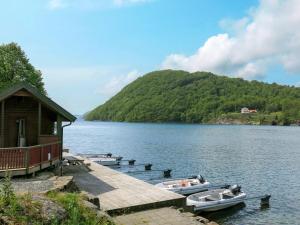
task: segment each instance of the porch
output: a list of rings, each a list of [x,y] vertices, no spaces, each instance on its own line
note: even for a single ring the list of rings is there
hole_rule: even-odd
[[[46,144],[24,147],[20,147],[0,148],[0,177],[5,176],[6,170],[10,172],[12,176],[31,174],[35,172],[59,163],[61,151],[61,142],[55,142],[53,143]]]

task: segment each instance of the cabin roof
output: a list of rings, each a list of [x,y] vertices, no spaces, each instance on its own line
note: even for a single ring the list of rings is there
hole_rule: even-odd
[[[26,90],[36,98],[53,110],[62,116],[67,120],[64,121],[67,121],[74,122],[77,118],[60,106],[48,97],[41,93],[38,89],[31,85],[25,82],[21,82],[1,91],[0,89],[0,102],[6,99],[17,92],[21,90]]]

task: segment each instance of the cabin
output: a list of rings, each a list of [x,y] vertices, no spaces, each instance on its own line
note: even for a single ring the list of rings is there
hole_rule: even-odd
[[[50,167],[58,166],[62,159],[63,133],[63,128],[76,120],[74,116],[61,107],[34,87],[27,83],[19,83],[7,89],[0,91],[0,176],[4,176],[7,170],[12,176],[21,175],[32,174],[40,170]]]

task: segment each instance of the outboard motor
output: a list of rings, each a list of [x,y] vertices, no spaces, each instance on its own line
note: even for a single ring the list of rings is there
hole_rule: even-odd
[[[197,177],[201,184],[205,183],[205,180],[202,175],[198,175]]]
[[[235,195],[239,194],[241,191],[241,186],[237,185],[234,185],[230,187],[229,190]]]

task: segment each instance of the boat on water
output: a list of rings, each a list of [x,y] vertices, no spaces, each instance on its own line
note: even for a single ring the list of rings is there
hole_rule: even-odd
[[[181,179],[171,180],[159,183],[154,186],[177,193],[184,195],[187,195],[199,192],[208,190],[210,188],[211,184],[207,181],[200,175],[197,176],[185,179]]]
[[[186,202],[187,206],[194,206],[194,211],[200,211],[207,212],[216,211],[231,207],[239,204],[245,201],[246,197],[245,193],[241,191],[241,187],[237,185],[233,185],[228,188],[224,188],[212,190],[207,191],[194,194],[191,195],[187,197]]]
[[[118,158],[112,158],[100,157],[96,157],[94,158],[89,158],[89,160],[90,160],[104,166],[115,166],[120,165],[121,161],[121,160],[116,159]]]
[[[124,158],[120,156],[114,156],[110,153],[106,153],[108,154],[81,154],[81,156],[83,156],[87,158],[92,161],[105,166],[115,166],[120,165],[121,161]]]

